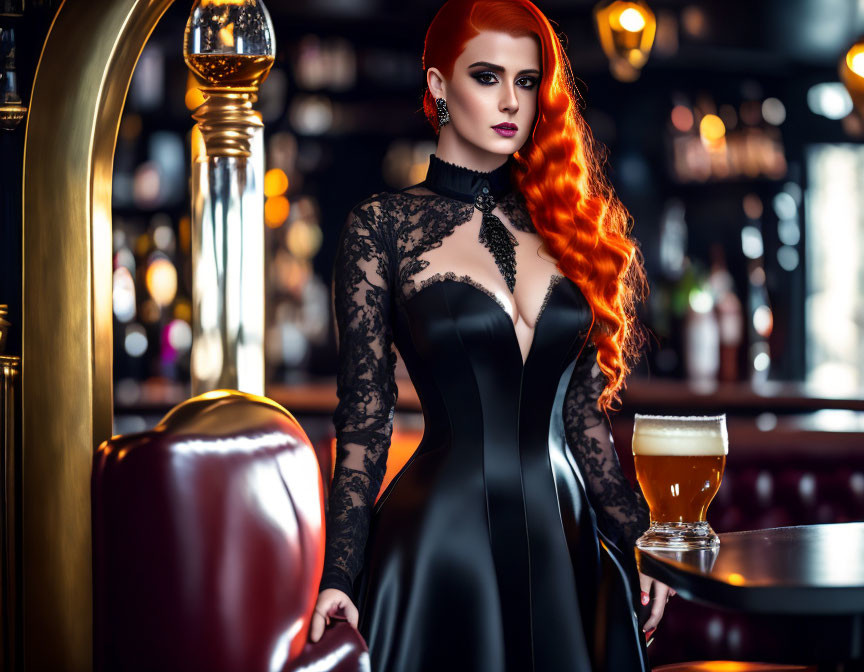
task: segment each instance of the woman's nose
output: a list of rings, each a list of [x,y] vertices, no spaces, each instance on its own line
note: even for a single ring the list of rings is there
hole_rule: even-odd
[[[502,95],[499,104],[499,109],[503,112],[515,113],[518,109],[518,100],[516,94],[515,87],[512,85],[508,86],[506,85],[501,88]]]

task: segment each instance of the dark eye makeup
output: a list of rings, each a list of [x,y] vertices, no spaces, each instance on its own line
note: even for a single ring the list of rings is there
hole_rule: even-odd
[[[498,82],[498,78],[497,74],[489,71],[480,71],[469,74],[483,86],[489,86]],[[528,90],[532,89],[537,85],[538,78],[533,76],[521,76],[516,81],[518,87]]]

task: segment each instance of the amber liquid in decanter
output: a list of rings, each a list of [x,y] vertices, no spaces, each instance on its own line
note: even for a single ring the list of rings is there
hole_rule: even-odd
[[[189,65],[201,78],[215,86],[238,87],[257,87],[267,78],[270,69],[274,62],[274,56],[265,55],[232,54],[189,54],[186,58]]]

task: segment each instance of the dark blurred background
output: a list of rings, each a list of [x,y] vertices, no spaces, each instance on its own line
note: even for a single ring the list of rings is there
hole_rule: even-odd
[[[806,381],[853,393],[860,389],[861,307],[856,304],[858,200],[861,124],[837,75],[837,62],[854,39],[864,14],[853,0],[775,2],[652,2],[659,26],[650,59],[637,82],[621,82],[612,77],[594,26],[591,2],[540,3],[566,37],[587,120],[608,154],[607,173],[634,220],[634,233],[641,243],[652,292],[641,314],[652,335],[637,376],[706,381]],[[264,116],[271,197],[268,201],[268,380],[285,385],[333,375],[335,362],[328,304],[328,289],[336,235],[352,205],[378,190],[403,186],[421,180],[435,139],[420,110],[424,79],[420,63],[424,31],[440,3],[345,2],[270,3],[278,45],[277,64],[262,88],[259,108]],[[181,39],[188,8],[177,2],[156,30],[136,69],[118,142],[114,177],[117,330],[115,364],[119,392],[133,399],[134,384],[155,376],[179,382],[188,380],[189,263],[188,258],[188,159],[189,109],[199,102],[181,55]],[[168,259],[177,271],[176,294],[165,264],[147,274],[152,261]],[[723,341],[716,356],[709,351],[716,340]],[[829,244],[807,245],[811,235]],[[167,290],[147,286],[151,283],[168,282]]]
[[[861,307],[857,304],[860,152],[862,125],[838,76],[838,63],[864,24],[864,4],[851,0],[765,0],[761,2],[651,2],[658,28],[650,57],[637,82],[620,82],[612,76],[592,16],[594,1],[540,2],[566,40],[588,122],[608,155],[607,174],[633,218],[649,275],[651,295],[641,314],[651,336],[636,376],[698,381],[804,381],[852,394],[861,389]],[[328,288],[336,236],[351,205],[379,190],[404,186],[422,179],[435,139],[420,110],[424,80],[420,61],[424,31],[440,2],[397,3],[380,0],[327,0],[323,2],[270,2],[277,39],[277,60],[257,103],[266,123],[268,179],[268,380],[289,384],[333,375],[335,362],[328,306]],[[176,2],[156,29],[137,66],[118,139],[114,175],[116,376],[119,391],[133,398],[133,383],[157,377],[180,383],[188,382],[190,295],[188,192],[190,112],[201,100],[182,58],[182,35],[189,7]],[[5,19],[17,32],[18,89],[25,102],[52,2],[31,3],[23,17]],[[23,136],[24,126],[3,134],[4,210],[14,211],[20,170],[11,159]],[[12,288],[18,279],[14,217],[4,217],[3,281]],[[721,343],[716,357],[703,343]]]
[[[658,25],[651,55],[636,82],[615,79],[593,23],[594,0],[540,0],[537,4],[557,24],[566,42],[588,123],[607,153],[606,172],[633,219],[652,291],[640,314],[650,336],[612,427],[626,472],[633,474],[629,453],[633,412],[728,413],[731,452],[724,485],[708,516],[717,531],[794,524],[864,519],[864,379],[864,124],[838,74],[838,64],[864,30],[864,0],[649,1]],[[257,103],[266,125],[267,357],[268,393],[296,414],[320,449],[325,474],[331,454],[336,359],[329,291],[335,242],[351,206],[373,193],[421,181],[436,139],[422,113],[422,45],[426,27],[441,3],[437,0],[269,0],[278,56]],[[157,27],[137,64],[119,133],[114,170],[114,322],[115,430],[120,434],[151,427],[174,404],[188,397],[191,303],[189,168],[191,112],[202,100],[182,56],[183,32],[191,3],[175,2]],[[744,654],[755,630],[727,615],[673,602],[651,650],[656,662]],[[0,302],[9,304],[10,354],[20,353],[20,240],[22,125],[0,133],[0,214]],[[26,105],[41,45],[58,2],[1,0],[5,65],[14,32],[18,92]],[[423,421],[400,363],[402,390],[394,444],[416,445]]]

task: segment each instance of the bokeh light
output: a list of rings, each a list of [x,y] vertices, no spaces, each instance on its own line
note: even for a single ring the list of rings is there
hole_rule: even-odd
[[[163,251],[169,252],[173,247],[175,239],[174,233],[171,227],[165,224],[159,224],[153,231],[153,240],[156,247]]]
[[[678,131],[687,132],[693,128],[694,120],[692,111],[687,107],[683,105],[677,105],[672,109],[671,116],[671,121],[673,125]]]
[[[792,195],[785,191],[781,191],[773,198],[773,207],[778,219],[792,219],[797,216],[798,208],[795,200]]]
[[[793,246],[797,245],[800,240],[801,231],[797,221],[793,219],[789,220],[782,220],[778,222],[778,237],[784,245]]]
[[[750,259],[757,259],[761,257],[764,251],[762,235],[758,228],[751,226],[744,226],[741,232],[741,241],[743,254]]]
[[[114,270],[113,277],[113,296],[112,296],[114,316],[121,322],[128,322],[134,318],[136,314],[136,295],[134,279],[129,269],[124,266],[119,266]]]
[[[264,193],[266,197],[274,197],[284,194],[287,190],[289,185],[289,181],[285,172],[280,169],[272,169],[265,172],[264,185]]]
[[[140,357],[147,351],[148,343],[146,332],[140,324],[134,323],[127,326],[124,339],[124,348],[128,355],[132,357]]]
[[[316,254],[321,245],[323,236],[320,227],[314,224],[311,224],[304,220],[296,220],[289,228],[286,234],[286,245],[288,249],[294,256],[304,259],[310,259]]]
[[[703,139],[710,143],[716,142],[724,137],[726,131],[724,123],[717,115],[711,114],[706,114],[700,122],[700,133]]]
[[[633,7],[629,7],[623,10],[618,18],[621,28],[631,32],[637,32],[643,30],[646,24],[645,18],[639,10]]]
[[[114,260],[114,267],[117,268],[122,266],[128,269],[131,274],[134,274],[136,269],[136,265],[134,256],[128,247],[122,247],[115,253]]]
[[[765,338],[769,337],[773,328],[773,314],[770,308],[766,305],[760,305],[754,310],[753,317],[753,325],[756,332],[761,336]]]
[[[264,208],[264,216],[266,225],[271,228],[277,228],[285,222],[290,213],[290,203],[286,197],[282,196],[276,196],[267,199]]]
[[[848,52],[846,58],[847,64],[850,70],[859,76],[864,77],[864,44],[855,44]]]
[[[189,323],[184,320],[178,319],[174,319],[167,325],[167,339],[173,349],[179,352],[184,352],[191,347],[192,339],[192,332]]]
[[[787,245],[782,245],[777,252],[777,260],[780,267],[789,272],[793,271],[798,267],[800,259],[798,251],[794,247]]]
[[[754,220],[760,219],[763,213],[763,205],[761,200],[758,195],[752,193],[744,196],[742,203],[743,209],[747,217]]]
[[[834,120],[839,120],[849,115],[853,108],[853,103],[849,93],[841,82],[825,82],[809,87],[807,94],[807,101],[809,109],[815,114]]]
[[[178,282],[176,269],[171,261],[165,257],[157,256],[150,263],[146,272],[146,285],[149,293],[158,306],[164,307],[170,305],[176,295]]]
[[[786,109],[783,103],[779,99],[771,97],[764,100],[762,104],[762,115],[766,122],[773,125],[778,126],[782,124],[786,118]]]

